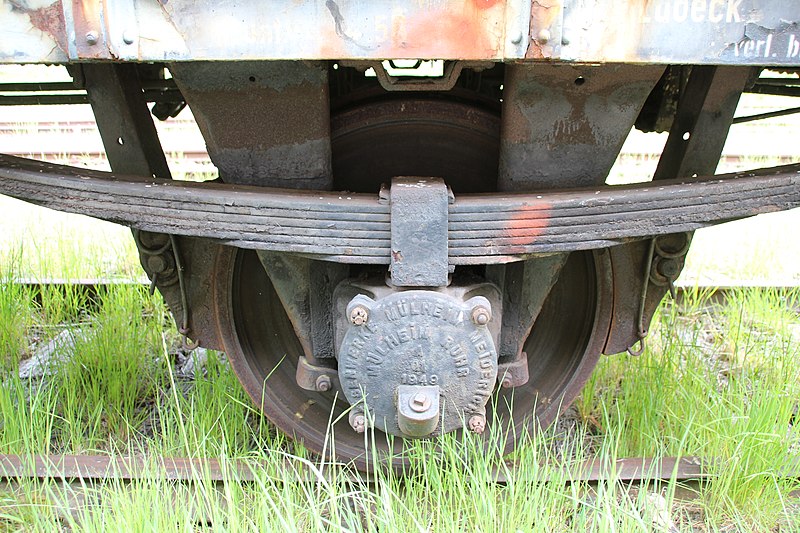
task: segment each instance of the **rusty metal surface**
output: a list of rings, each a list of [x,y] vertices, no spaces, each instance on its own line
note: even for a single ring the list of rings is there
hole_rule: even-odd
[[[795,65],[800,61],[800,4],[793,0],[566,0],[561,7],[559,0],[544,0],[555,9],[562,8],[563,23],[557,19],[553,23],[560,26],[560,42],[555,45],[552,56],[566,61],[587,61],[706,64]]]
[[[124,176],[0,155],[0,190],[5,194],[67,212],[81,213],[147,231],[209,238],[243,248],[292,252],[340,262],[390,264],[390,210],[376,195],[284,190],[206,183],[192,183]],[[692,181],[670,180],[659,183],[601,187],[557,192],[471,195],[458,196],[449,207],[449,256],[451,264],[489,264],[520,260],[532,254],[608,247],[633,239],[686,231],[737,218],[800,206],[800,177],[797,164],[749,172],[698,178]]]
[[[261,461],[245,460],[222,461],[214,458],[157,457],[153,458],[97,455],[24,455],[0,454],[0,479],[16,479],[97,480],[154,480],[236,482],[253,482],[268,464]],[[552,477],[570,483],[597,482],[605,480],[626,481],[631,482],[665,480],[683,481],[712,479],[707,460],[693,457],[629,458],[610,460],[597,456],[574,464],[543,464],[541,468],[556,468],[559,472]],[[505,467],[496,469],[492,476],[496,483],[506,483],[522,481],[517,474],[538,470],[527,466],[519,470],[515,463],[508,463]],[[286,467],[294,474],[308,474],[308,480],[316,479],[309,466],[286,459]],[[781,477],[790,478],[800,477],[800,473],[791,469],[780,473]]]
[[[188,0],[53,0],[36,3],[3,0],[0,4],[0,62],[61,62],[91,59],[153,61],[280,59],[384,59],[388,58],[498,60],[559,60],[571,62],[626,62],[630,63],[800,65],[800,4],[791,0],[431,0],[422,3],[416,0],[339,0],[275,1],[266,9],[258,2],[235,3]]]
[[[537,65],[507,65],[503,106],[498,189],[504,191],[526,191],[599,185],[604,182],[646,98],[663,73],[663,66],[603,65]]]
[[[395,178],[392,182],[390,194],[391,220],[391,245],[390,268],[392,284],[399,287],[441,287],[447,285],[449,276],[447,221],[449,197],[449,191],[443,180],[438,178]]]
[[[748,67],[730,66],[694,66],[679,103],[666,144],[654,175],[654,182],[713,173],[717,166],[742,91],[757,72]],[[648,270],[658,259],[646,243],[638,242],[610,248],[614,271],[615,307],[609,337],[603,353],[616,353],[628,350],[647,335],[651,319],[667,290],[666,286],[659,286],[648,283],[652,274]],[[683,264],[681,259],[678,273]]]
[[[205,139],[211,160],[219,170],[221,179],[227,183],[303,189],[330,189],[331,183],[330,119],[326,65],[300,62],[253,62],[219,63],[196,62],[169,66],[172,74],[194,115]]]

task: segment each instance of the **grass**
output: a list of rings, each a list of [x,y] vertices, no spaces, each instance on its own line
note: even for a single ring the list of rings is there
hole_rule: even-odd
[[[735,292],[726,307],[710,308],[708,293],[697,290],[680,306],[666,302],[657,314],[647,351],[639,358],[620,356],[603,358],[567,420],[569,432],[560,423],[524,443],[515,455],[520,465],[506,486],[491,482],[489,471],[504,467],[500,453],[484,453],[472,439],[446,435],[437,454],[428,442],[410,444],[411,476],[402,482],[391,472],[374,473],[371,486],[350,480],[348,469],[319,461],[277,432],[254,410],[223,357],[211,353],[202,373],[191,379],[176,373],[178,343],[162,302],[138,285],[119,285],[99,294],[90,314],[80,296],[47,291],[38,301],[30,290],[8,282],[19,262],[9,261],[0,286],[0,332],[3,350],[0,366],[0,453],[102,453],[118,455],[217,457],[223,461],[246,460],[258,466],[254,483],[236,478],[215,485],[201,471],[191,486],[158,479],[126,483],[108,481],[90,487],[92,506],[64,505],[75,493],[74,487],[56,482],[27,481],[12,491],[0,492],[0,528],[11,530],[184,530],[413,531],[644,531],[654,529],[654,492],[661,492],[670,516],[683,530],[767,530],[800,528],[796,504],[790,494],[800,483],[780,477],[780,470],[798,459],[800,440],[796,427],[800,389],[800,321],[796,312],[800,291],[750,290]],[[606,457],[696,455],[712,458],[713,481],[701,488],[697,501],[689,504],[674,500],[675,482],[635,493],[613,478],[594,489],[569,481],[562,467],[594,454]],[[80,334],[53,374],[24,380],[15,373],[19,361],[64,330],[66,323]]]

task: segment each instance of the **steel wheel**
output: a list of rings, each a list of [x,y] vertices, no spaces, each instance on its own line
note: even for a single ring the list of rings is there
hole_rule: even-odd
[[[314,393],[301,389],[295,382],[296,364],[302,350],[292,326],[255,252],[222,247],[215,264],[215,303],[220,336],[237,375],[253,400],[276,426],[317,453],[334,449],[338,460],[353,461],[362,469],[368,464],[365,434],[354,433],[346,417],[347,403],[332,393]],[[334,169],[338,187],[376,191],[379,183],[394,175],[412,174],[444,176],[456,191],[492,190],[496,166],[497,119],[488,112],[472,109],[464,117],[465,105],[431,100],[376,102],[345,112],[333,120]],[[547,425],[579,392],[599,358],[608,328],[610,303],[607,284],[610,268],[606,253],[574,252],[567,262],[524,346],[529,360],[530,381],[526,385],[500,393],[496,401],[490,401],[488,421],[496,420],[517,437],[539,424]],[[376,430],[375,441],[382,455],[393,445],[396,466],[402,464],[400,438],[391,443]],[[404,158],[422,146],[436,146],[435,156],[411,158],[415,162],[409,170]],[[335,447],[326,440],[330,420],[334,422]],[[508,438],[506,448],[513,447],[513,437]]]

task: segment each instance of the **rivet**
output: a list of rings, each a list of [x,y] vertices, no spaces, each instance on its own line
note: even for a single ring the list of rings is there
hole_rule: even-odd
[[[513,35],[511,39],[511,43],[517,45],[521,43],[523,39],[523,35],[522,32],[517,32],[517,33]]]
[[[133,43],[135,39],[133,34],[131,31],[127,29],[123,31],[122,38],[124,43],[129,45]]]
[[[551,32],[547,29],[541,29],[537,36],[537,40],[541,43],[544,44],[550,41],[551,37]]]
[[[95,45],[98,41],[98,34],[94,31],[90,31],[86,33],[85,38],[86,42],[90,45]]]

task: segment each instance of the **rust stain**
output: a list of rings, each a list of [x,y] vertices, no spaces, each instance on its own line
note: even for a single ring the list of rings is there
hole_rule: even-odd
[[[391,43],[387,56],[401,58],[424,58],[428,57],[449,58],[488,58],[497,56],[500,48],[500,39],[488,30],[498,20],[502,20],[504,4],[496,0],[472,0],[461,5],[461,9],[456,9],[454,5],[447,9],[432,10],[417,14],[410,18],[402,31],[392,27]]]
[[[562,9],[562,5],[561,0],[533,0],[531,7],[531,22],[530,26],[531,36],[531,40],[526,54],[526,58],[540,59],[552,57],[553,53],[553,43],[546,39],[542,39],[542,32],[546,32],[550,31],[553,24],[557,22],[560,16]]]
[[[552,207],[548,202],[543,201],[532,204],[528,204],[511,216],[506,232],[506,236],[510,238],[511,246],[525,246],[533,244],[548,226]]]
[[[480,9],[487,9],[495,6],[495,5],[502,0],[472,0],[473,4]]]
[[[33,10],[26,11],[32,26],[46,34],[50,35],[55,41],[59,49],[67,54],[67,49],[65,23],[61,0],[59,0],[48,6]]]

